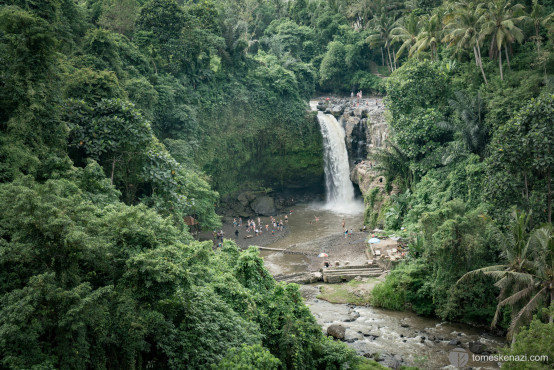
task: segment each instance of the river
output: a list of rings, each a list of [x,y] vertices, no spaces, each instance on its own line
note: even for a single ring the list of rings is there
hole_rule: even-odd
[[[340,324],[346,328],[347,343],[361,355],[377,354],[384,365],[391,367],[402,365],[417,366],[422,369],[437,369],[450,367],[449,352],[458,347],[467,350],[469,361],[465,367],[487,369],[494,369],[499,367],[497,363],[472,361],[472,354],[468,350],[470,342],[480,342],[492,353],[504,346],[504,339],[491,334],[487,331],[460,324],[447,323],[434,319],[421,317],[409,312],[397,312],[368,307],[329,303],[317,298],[319,291],[319,284],[302,286],[302,291],[308,306],[324,331],[330,324]],[[353,208],[351,213],[343,213],[326,210],[320,205],[315,204],[307,205],[296,205],[288,221],[289,232],[287,236],[270,245],[271,248],[289,249],[292,245],[296,250],[324,244],[322,240],[330,236],[342,233],[342,219],[346,223],[346,227],[359,231],[362,225],[363,216],[360,208]],[[266,267],[274,274],[287,274],[306,271],[310,261],[309,257],[297,254],[276,253],[269,251],[261,251]],[[358,232],[354,240],[368,234]]]

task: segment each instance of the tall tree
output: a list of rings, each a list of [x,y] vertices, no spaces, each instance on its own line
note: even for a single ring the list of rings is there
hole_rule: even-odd
[[[524,36],[522,30],[515,25],[524,18],[522,17],[516,17],[516,13],[523,11],[523,4],[517,4],[513,5],[509,0],[495,0],[487,3],[486,9],[481,18],[482,26],[482,38],[489,36],[491,38],[489,52],[489,57],[498,59],[501,79],[503,81],[502,51],[504,51],[508,65],[510,65],[508,48],[516,41],[522,43]]]
[[[391,71],[395,71],[395,64],[393,61],[394,56],[391,52],[391,46],[393,42],[392,31],[394,27],[395,20],[396,19],[383,9],[380,15],[371,19],[370,24],[371,34],[367,37],[367,41],[373,46],[378,46],[385,49],[387,54],[386,63]]]
[[[408,51],[408,56],[412,56],[413,53],[412,46],[416,43],[420,28],[419,25],[419,19],[417,15],[413,12],[408,15],[401,18],[395,23],[396,26],[391,30],[391,34],[394,40],[402,43],[396,54],[396,59],[400,58],[401,55],[406,51]]]
[[[432,60],[437,60],[437,48],[440,41],[440,36],[442,29],[442,25],[441,18],[439,13],[435,13],[431,15],[425,15],[420,18],[420,28],[421,30],[413,47],[412,53],[414,52],[418,54],[425,50],[430,49]]]
[[[452,4],[448,14],[445,18],[445,35],[442,41],[448,42],[449,46],[456,46],[456,54],[461,50],[473,50],[476,65],[480,68],[485,84],[488,83],[483,67],[481,52],[482,31],[481,17],[483,13],[483,4],[468,0],[464,0]]]

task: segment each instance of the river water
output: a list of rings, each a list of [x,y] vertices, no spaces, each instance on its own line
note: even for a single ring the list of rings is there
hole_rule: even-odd
[[[447,323],[435,319],[423,318],[409,312],[398,312],[369,307],[364,307],[341,304],[332,304],[316,298],[320,288],[316,285],[302,287],[303,294],[306,299],[306,303],[325,332],[330,324],[340,324],[346,328],[346,339],[350,341],[349,345],[361,355],[378,353],[383,364],[393,368],[398,364],[414,366],[424,369],[456,368],[451,366],[448,355],[454,349],[460,347],[467,351],[470,362],[463,368],[486,369],[499,368],[497,363],[472,361],[472,354],[468,351],[469,343],[479,341],[484,344],[488,351],[494,352],[505,345],[503,338],[493,336],[485,330],[480,330],[466,325]],[[363,216],[359,208],[354,208],[352,213],[341,213],[328,210],[320,204],[296,205],[288,220],[289,234],[267,247],[285,249],[292,247],[297,248],[309,242],[319,244],[318,240],[333,235],[342,233],[342,225],[343,219],[348,229],[359,230],[363,223]],[[306,271],[308,263],[308,257],[302,255],[277,253],[262,250],[261,254],[269,271],[273,274],[287,274]],[[449,345],[451,340],[460,341],[460,345]]]

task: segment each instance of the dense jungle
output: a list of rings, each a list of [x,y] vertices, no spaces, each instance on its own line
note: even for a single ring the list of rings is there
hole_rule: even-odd
[[[256,247],[240,248],[229,238],[218,248],[198,236],[221,227],[220,211],[229,199],[246,190],[271,194],[308,194],[324,192],[323,142],[315,112],[309,110],[308,100],[321,96],[350,97],[353,91],[383,97],[390,134],[385,149],[368,155],[388,185],[364,193],[364,225],[400,235],[408,241],[408,254],[371,293],[371,305],[493,329],[508,339],[503,354],[549,355],[549,360],[532,363],[504,363],[505,369],[550,369],[554,362],[554,233],[552,222],[554,155],[554,2],[550,0],[388,0],[0,0],[0,369],[199,369],[381,369],[381,364],[360,356],[344,343],[325,336],[295,285],[274,281]]]

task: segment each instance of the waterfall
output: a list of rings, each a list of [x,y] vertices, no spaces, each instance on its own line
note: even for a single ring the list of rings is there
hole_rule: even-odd
[[[359,201],[355,201],[354,187],[350,179],[350,172],[348,158],[348,154],[345,142],[345,134],[344,130],[334,116],[319,111],[317,116],[323,138],[324,154],[324,168],[326,191],[326,204],[323,208],[344,213],[356,213],[363,209],[363,204]],[[314,108],[312,103],[312,109]]]

